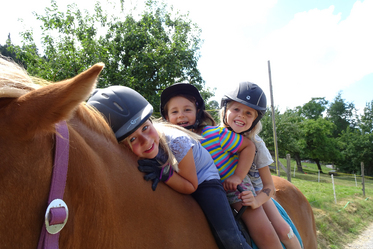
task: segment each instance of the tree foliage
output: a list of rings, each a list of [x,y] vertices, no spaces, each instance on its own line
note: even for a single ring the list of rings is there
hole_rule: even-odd
[[[338,157],[338,153],[336,141],[332,136],[332,133],[335,129],[335,125],[331,122],[327,120],[322,118],[315,119],[317,120],[311,119],[306,120],[301,124],[304,135],[304,150],[306,157],[314,160],[317,164],[321,173],[322,171],[320,161],[331,162],[335,161]]]
[[[312,98],[311,101],[310,101],[299,108],[299,112],[301,116],[305,117],[307,119],[313,119],[315,120],[322,116],[323,112],[325,111],[327,107],[328,102],[324,97],[322,98]]]
[[[341,132],[347,129],[347,127],[355,128],[354,113],[356,111],[353,103],[348,103],[341,97],[341,93],[339,92],[337,96],[335,97],[334,102],[331,103],[327,111],[327,119],[334,123],[335,124],[335,128],[333,132],[333,135],[336,139],[341,133]]]
[[[363,114],[360,119],[359,126],[363,134],[370,133],[372,133],[373,131],[373,99],[371,102],[367,103],[366,102],[366,106],[364,109]]]
[[[286,154],[290,154],[295,159],[297,163],[297,167],[299,172],[303,172],[301,164],[302,144],[302,136],[303,132],[300,128],[300,124],[304,118],[301,117],[298,111],[288,110],[283,114],[281,115],[277,108],[275,111],[275,119],[276,127],[277,143],[279,150],[279,157],[286,157]],[[274,152],[273,126],[272,121],[272,112],[268,109],[266,116],[261,120],[262,124],[263,130],[260,135],[266,143],[267,147]]]
[[[356,129],[347,128],[345,132],[344,130],[341,135],[338,139],[340,145],[342,157],[338,162],[338,166],[340,170],[347,172],[361,174],[361,162],[363,162],[366,171],[365,174],[368,175],[373,175],[373,134],[369,133],[364,133]]]
[[[41,39],[43,55],[41,55],[35,44],[32,29],[23,33],[23,47],[13,46],[12,50],[25,65],[30,74],[53,81],[61,80],[72,77],[98,62],[104,62],[106,66],[98,83],[98,87],[106,87],[112,85],[123,85],[133,88],[139,92],[152,103],[156,110],[159,108],[160,92],[168,86],[178,82],[187,82],[196,86],[207,100],[214,94],[204,89],[204,82],[197,67],[197,63],[200,57],[199,50],[202,42],[200,38],[201,30],[188,17],[177,12],[169,12],[166,4],[153,1],[148,1],[145,9],[138,19],[130,12],[119,16],[109,16],[103,9],[100,3],[96,2],[93,14],[79,9],[76,4],[68,5],[66,13],[60,11],[55,0],[51,0],[51,7],[45,8],[45,14],[34,13],[36,18],[41,22],[42,35]]]

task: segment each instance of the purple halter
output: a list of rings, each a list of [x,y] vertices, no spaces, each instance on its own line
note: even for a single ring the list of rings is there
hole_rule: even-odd
[[[66,203],[62,200],[63,198],[66,182],[68,166],[69,152],[69,134],[67,125],[65,121],[62,121],[56,125],[56,142],[54,164],[51,182],[51,186],[48,201],[48,206],[45,215],[45,225],[43,225],[38,245],[38,249],[58,249],[59,237],[59,233],[66,224],[68,217],[68,209]]]

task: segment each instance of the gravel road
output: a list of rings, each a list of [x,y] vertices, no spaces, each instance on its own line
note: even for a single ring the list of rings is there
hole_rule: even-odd
[[[347,245],[346,244],[346,248],[353,249],[373,249],[373,223],[361,234],[360,234],[358,238],[354,241]]]

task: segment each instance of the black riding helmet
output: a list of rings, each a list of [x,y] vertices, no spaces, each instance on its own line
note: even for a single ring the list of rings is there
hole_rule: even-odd
[[[265,93],[263,91],[259,86],[253,83],[249,82],[241,82],[236,88],[229,92],[224,95],[221,101],[221,108],[224,108],[224,115],[223,120],[224,124],[228,126],[226,122],[226,118],[225,116],[227,103],[230,101],[235,101],[245,105],[256,110],[258,114],[258,116],[253,122],[250,128],[246,132],[252,130],[255,126],[265,114],[267,105]]]
[[[166,114],[164,108],[168,101],[172,98],[176,96],[183,95],[188,95],[194,97],[196,101],[195,103],[197,108],[196,120],[195,124],[184,128],[189,129],[196,129],[201,121],[201,117],[203,112],[205,109],[205,105],[204,101],[199,92],[197,88],[191,84],[187,83],[177,83],[168,87],[162,92],[161,97],[160,109],[162,117],[162,118],[166,120]]]
[[[87,104],[94,107],[105,116],[115,135],[118,141],[121,141],[131,134],[146,121],[149,119],[153,112],[153,107],[141,94],[130,88],[123,86],[111,86],[106,88],[95,90],[94,92],[87,102]]]

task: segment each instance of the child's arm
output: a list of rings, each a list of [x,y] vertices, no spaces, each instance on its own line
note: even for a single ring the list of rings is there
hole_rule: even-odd
[[[263,186],[262,190],[257,194],[256,199],[259,205],[262,205],[272,197],[274,196],[276,191],[269,168],[269,166],[266,166],[259,169],[258,169],[261,180],[262,180]]]
[[[242,205],[245,206],[251,206],[251,208],[255,209],[261,206],[272,197],[274,196],[275,192],[275,188],[270,171],[268,166],[265,166],[265,167],[258,169],[263,184],[263,188],[259,193],[258,192],[256,197],[255,198],[251,192],[252,191],[245,191],[240,194],[239,198],[243,199],[242,200]]]
[[[253,162],[255,154],[255,144],[249,139],[245,137],[242,137],[243,140],[241,145],[238,151],[239,153],[238,163],[236,168],[234,174],[227,178],[223,183],[224,188],[226,191],[229,190],[236,190],[238,184],[239,185],[240,184],[248,173],[251,166]]]
[[[184,157],[178,164],[179,170],[178,172],[174,172],[174,173],[170,179],[166,182],[165,183],[172,188],[178,192],[185,194],[190,194],[194,192],[197,188],[198,186],[198,181],[192,148],[191,148]]]

